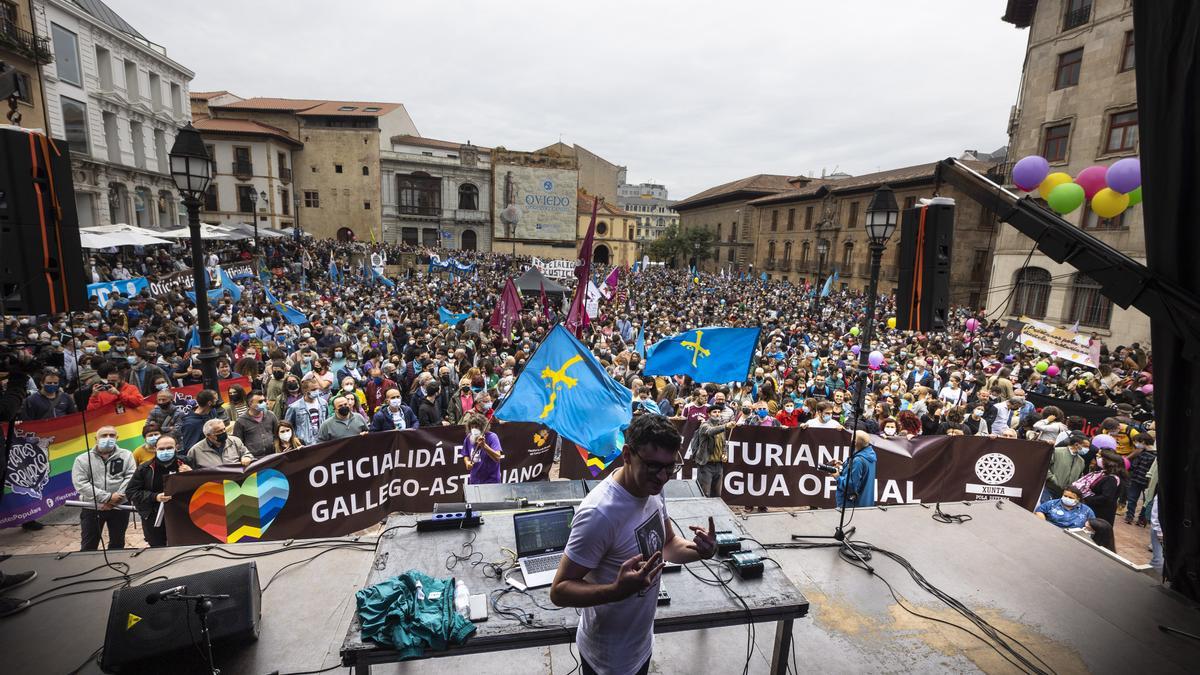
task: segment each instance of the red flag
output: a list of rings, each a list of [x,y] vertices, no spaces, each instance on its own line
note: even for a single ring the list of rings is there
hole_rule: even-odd
[[[489,325],[495,330],[506,340],[510,339],[512,328],[518,320],[522,305],[519,294],[511,278],[507,280],[501,296],[493,312]]]
[[[592,253],[599,199],[594,197],[593,207],[590,223],[585,237],[579,249],[579,264],[575,270],[577,284],[567,317],[564,324],[567,329],[578,338],[582,338],[583,329],[590,325],[590,319],[587,314],[586,307],[588,282],[591,276],[591,265]]]
[[[540,293],[540,301],[542,308],[543,314],[548,321],[551,321],[553,316],[553,311],[544,288],[544,284],[539,281]]]

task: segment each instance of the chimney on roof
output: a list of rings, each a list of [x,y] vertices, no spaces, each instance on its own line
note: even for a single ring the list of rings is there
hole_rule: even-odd
[[[786,182],[795,189],[806,187],[812,179],[803,175],[798,175],[791,178]]]

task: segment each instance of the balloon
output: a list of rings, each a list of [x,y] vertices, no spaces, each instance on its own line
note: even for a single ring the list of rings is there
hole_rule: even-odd
[[[1074,183],[1063,183],[1054,188],[1046,199],[1051,209],[1060,214],[1070,213],[1079,207],[1087,197],[1084,187]]]
[[[884,355],[880,351],[876,350],[869,353],[868,364],[873,367],[878,368],[884,361]]]
[[[851,350],[853,354],[858,355],[861,353],[861,346],[856,344],[851,346]]]
[[[974,318],[968,318],[965,323],[965,327],[968,332],[975,332],[980,326],[979,321]]]
[[[897,321],[896,317],[889,317],[887,320],[887,327],[890,329],[896,329]]]
[[[1142,189],[1139,185],[1139,187],[1132,191],[1128,193],[1130,199],[1128,207],[1134,206],[1142,202]]]
[[[1049,364],[1045,361],[1040,361],[1036,364],[1035,369],[1040,373],[1044,373],[1049,369]]]
[[[1148,395],[1152,394],[1154,389],[1153,384],[1146,384],[1141,387],[1139,391],[1143,394]]]
[[[1093,211],[1101,218],[1111,218],[1115,217],[1121,213],[1128,207],[1129,199],[1129,195],[1115,191],[1111,188],[1104,188],[1098,192],[1092,197],[1091,206]]]
[[[1004,362],[1007,363],[1011,363],[1015,360],[1014,359],[1013,355],[1009,354],[1004,356]]]
[[[109,341],[105,340],[100,340],[97,344],[97,348],[99,352],[103,353],[108,351],[111,347]]]
[[[1059,374],[1060,370],[1058,366],[1054,365],[1049,365],[1047,369],[1045,374],[1050,377],[1055,377]]]
[[[1108,187],[1119,193],[1126,194],[1133,191],[1141,186],[1140,163],[1139,158],[1126,158],[1118,161],[1108,168],[1106,172],[1106,182]]]
[[[1095,165],[1087,168],[1080,172],[1074,182],[1084,188],[1085,194],[1085,198],[1090,199],[1103,188],[1107,187],[1106,180],[1106,167]]]
[[[1022,190],[1028,192],[1033,190],[1049,175],[1049,163],[1044,157],[1032,155],[1023,158],[1014,165],[1012,175],[1014,184]]]
[[[1102,449],[1115,450],[1117,447],[1117,441],[1113,436],[1106,434],[1099,434],[1092,438],[1092,446],[1098,449]]]
[[[1043,199],[1048,199],[1050,194],[1056,186],[1073,182],[1069,174],[1062,172],[1056,172],[1048,175],[1038,186],[1038,190]]]
[[[849,331],[850,335],[857,337],[860,333],[860,330],[858,326],[853,326]]]

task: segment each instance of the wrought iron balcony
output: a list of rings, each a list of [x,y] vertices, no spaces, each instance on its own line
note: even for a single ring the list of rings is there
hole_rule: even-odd
[[[249,161],[241,161],[235,160],[232,164],[232,174],[238,177],[249,177],[253,176],[253,163]]]
[[[290,183],[292,180],[292,170],[285,167],[280,167],[280,174],[279,178],[281,182],[285,183]]]
[[[1086,24],[1090,18],[1091,9],[1092,9],[1091,3],[1072,11],[1067,13],[1064,18],[1063,30],[1066,31]]]
[[[45,37],[40,37],[6,20],[0,20],[0,46],[28,58],[36,64],[41,65],[53,62],[53,53],[49,45],[49,39]]]

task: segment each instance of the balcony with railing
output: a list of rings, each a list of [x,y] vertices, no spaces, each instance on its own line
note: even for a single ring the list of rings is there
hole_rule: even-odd
[[[401,204],[396,207],[397,213],[404,216],[413,216],[436,219],[442,217],[442,209],[437,206],[431,206],[407,204]]]
[[[292,180],[292,172],[290,168],[282,167],[280,169],[280,174],[279,178],[281,182],[285,183],[290,183]]]
[[[26,57],[38,65],[47,64],[53,62],[53,53],[49,45],[49,39],[45,37],[39,37],[7,20],[0,19],[0,47]]]
[[[487,218],[487,213],[481,210],[461,209],[455,209],[453,210],[447,210],[447,217],[459,222],[484,222]]]
[[[234,176],[241,178],[248,178],[253,176],[253,163],[250,161],[236,160],[232,162],[232,167],[231,171]]]
[[[774,258],[770,258],[765,261],[765,266],[764,264],[766,270],[775,270],[777,266],[777,262]]]
[[[1090,2],[1074,10],[1067,12],[1064,18],[1063,29],[1065,31],[1073,29],[1086,24],[1089,20],[1092,7]]]

